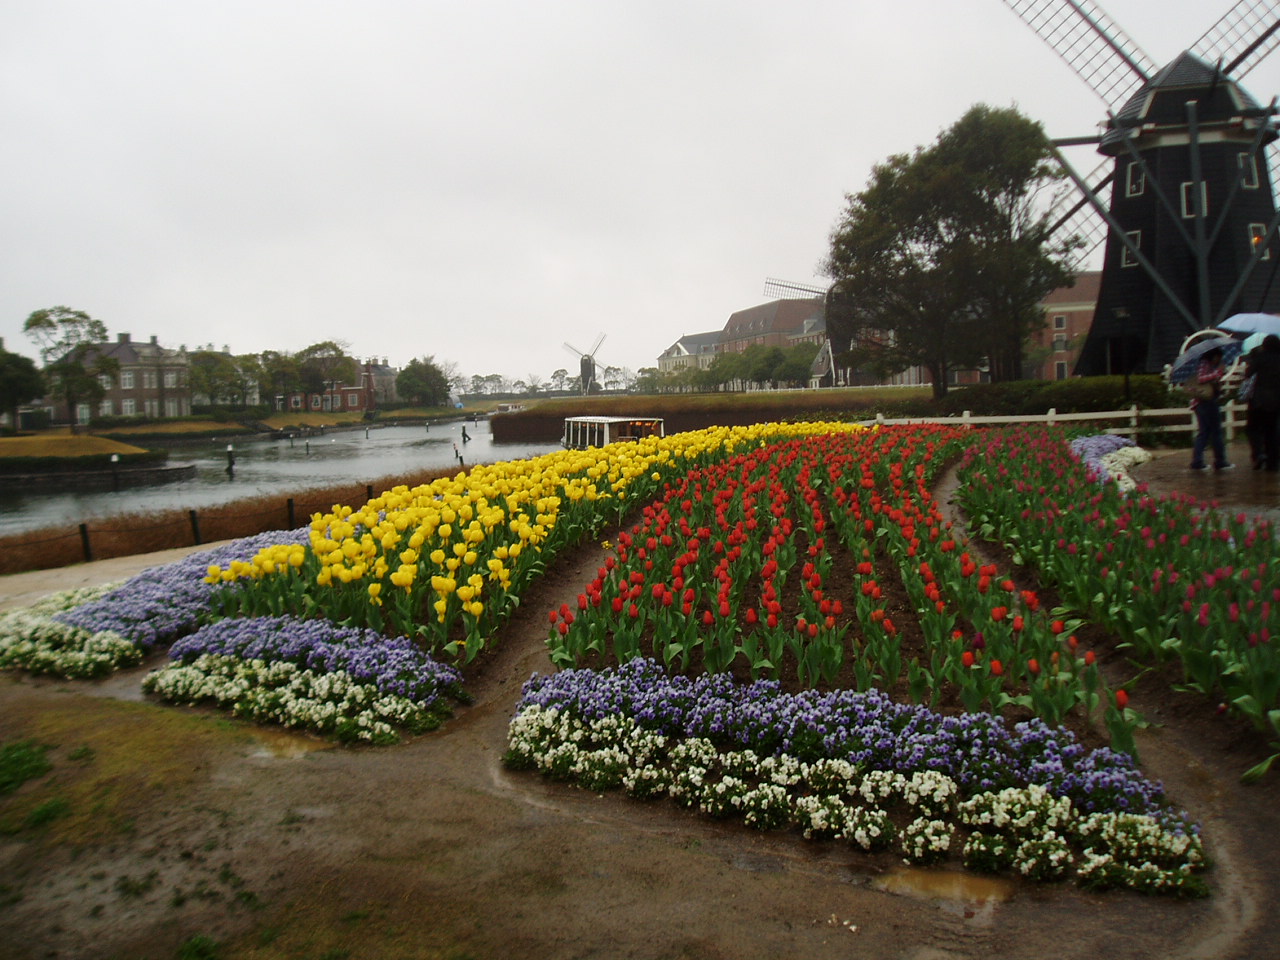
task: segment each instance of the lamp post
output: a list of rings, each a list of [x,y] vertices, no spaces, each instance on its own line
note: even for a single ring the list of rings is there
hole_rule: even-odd
[[[233,477],[234,473],[235,458],[234,455],[234,448],[232,444],[228,444],[226,449],[227,457],[227,465],[225,471],[229,477]]]
[[[1128,359],[1129,313],[1126,307],[1116,307],[1113,314],[1121,327],[1121,361],[1123,369],[1124,385],[1124,398],[1127,405],[1132,403],[1130,379],[1130,365]]]
[[[113,492],[118,492],[119,488],[119,454],[113,453],[110,457],[112,476],[112,486]]]

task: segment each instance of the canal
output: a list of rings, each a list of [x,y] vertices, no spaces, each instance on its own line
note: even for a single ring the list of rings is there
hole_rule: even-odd
[[[54,526],[75,528],[76,524],[117,515],[172,509],[196,509],[273,494],[286,497],[295,492],[350,482],[371,483],[388,476],[410,476],[421,470],[424,479],[455,467],[466,470],[479,463],[524,459],[559,449],[559,443],[494,443],[486,420],[412,426],[374,426],[334,431],[304,439],[231,441],[234,469],[228,474],[228,440],[171,448],[169,463],[195,463],[196,476],[176,482],[111,491],[76,491],[49,489],[5,492],[0,498],[0,537]]]

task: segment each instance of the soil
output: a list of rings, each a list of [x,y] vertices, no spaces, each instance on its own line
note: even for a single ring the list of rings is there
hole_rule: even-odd
[[[1274,907],[1280,892],[1280,815],[1274,772],[1256,786],[1241,786],[1238,774],[1266,754],[1262,740],[1203,701],[1172,692],[1166,679],[1143,678],[1133,700],[1154,724],[1138,736],[1143,765],[1177,804],[1199,817],[1213,862],[1210,898],[1188,901],[1004,879],[992,884],[956,871],[898,873],[894,859],[707,819],[667,802],[638,803],[618,793],[600,795],[502,767],[505,732],[525,678],[552,669],[544,645],[547,609],[573,599],[601,561],[595,543],[558,562],[504,630],[499,645],[468,685],[475,700],[439,730],[393,748],[344,748],[143,701],[139,684],[150,664],[95,684],[19,678],[0,683],[0,742],[30,736],[52,744],[56,776],[76,798],[72,746],[94,742],[95,812],[113,811],[113,826],[81,835],[31,828],[0,839],[0,956],[15,958],[327,957],[378,958],[905,958],[1260,958],[1280,956]],[[1241,468],[1223,475],[1190,475],[1181,454],[1162,457],[1138,471],[1155,492],[1186,493],[1256,513],[1275,513],[1280,483]],[[54,589],[121,577],[176,556],[172,553],[0,578],[0,596],[10,606]],[[0,802],[0,827],[6,808],[42,786],[34,780]],[[1109,652],[1108,668],[1125,677],[1123,656]],[[143,749],[123,749],[142,731]],[[953,489],[944,483],[936,493],[946,503]]]

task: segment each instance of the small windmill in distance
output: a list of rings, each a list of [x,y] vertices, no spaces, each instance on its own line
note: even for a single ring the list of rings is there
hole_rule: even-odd
[[[583,352],[568,342],[564,342],[564,347],[580,358],[580,379],[583,396],[599,391],[600,387],[596,375],[596,366],[595,355],[605,338],[605,334],[601,332],[589,352]]]

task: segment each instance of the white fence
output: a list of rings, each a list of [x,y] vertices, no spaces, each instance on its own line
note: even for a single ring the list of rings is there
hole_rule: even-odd
[[[1123,410],[1077,413],[1057,413],[1055,408],[1042,415],[973,416],[968,410],[958,417],[932,418],[927,417],[890,419],[878,414],[874,421],[865,421],[866,425],[885,425],[939,422],[958,423],[972,426],[1022,423],[1036,423],[1057,424],[1120,421],[1120,425],[1106,426],[1101,432],[1135,437],[1140,432],[1154,430],[1176,433],[1196,433],[1195,413],[1186,407],[1142,409],[1135,405]],[[1225,437],[1229,441],[1233,440],[1237,431],[1244,431],[1246,405],[1233,400],[1223,404]]]

